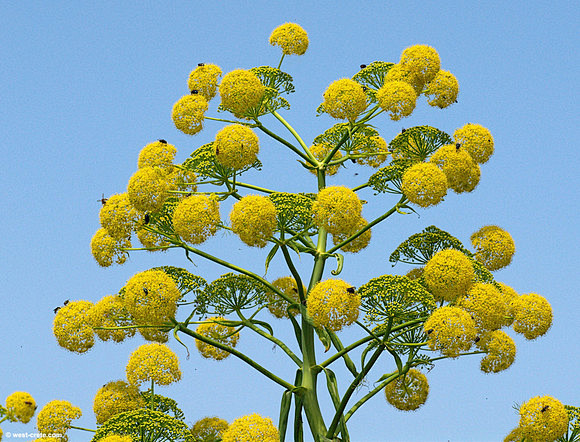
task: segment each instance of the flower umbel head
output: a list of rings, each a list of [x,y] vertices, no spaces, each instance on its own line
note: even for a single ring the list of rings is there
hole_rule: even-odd
[[[126,367],[127,380],[132,384],[138,385],[144,382],[151,381],[158,385],[168,385],[181,379],[181,372],[179,366],[179,361],[176,355],[170,348],[165,345],[157,343],[152,343],[139,346],[131,355],[129,361]]]
[[[468,123],[454,132],[453,136],[456,142],[461,144],[462,148],[468,152],[476,163],[481,164],[487,162],[493,153],[494,151],[494,140],[489,130],[481,125]]]
[[[246,126],[238,124],[234,124],[223,127],[217,134],[213,146],[216,159],[221,164],[232,169],[239,170],[251,165],[257,160],[257,155],[259,151],[259,141],[258,137],[251,129]]]
[[[137,386],[129,384],[124,381],[121,380],[117,381],[111,381],[98,390],[93,401],[93,410],[96,417],[96,422],[100,425],[106,422],[108,419],[117,414],[141,408],[146,405],[144,400],[139,391]]]
[[[307,302],[307,311],[313,322],[316,327],[327,327],[333,331],[338,331],[345,327],[350,325],[358,319],[361,302],[360,296],[349,284],[342,280],[338,279],[330,279],[317,283],[312,289],[308,295]]]
[[[163,140],[159,140],[148,144],[140,151],[138,159],[138,168],[140,169],[146,167],[158,167],[168,169],[172,168],[173,161],[177,152],[177,150],[175,146],[166,142]]]
[[[288,318],[288,311],[294,316],[298,314],[299,310],[295,308],[288,309],[290,305],[286,300],[280,298],[277,294],[272,291],[268,291],[266,295],[268,299],[268,303],[267,307],[271,314],[277,318]],[[296,281],[292,276],[278,278],[271,283],[288,297],[294,300],[297,305],[300,302],[298,288]],[[306,287],[302,287],[305,294],[306,292]]]
[[[317,160],[322,161],[330,152],[332,148],[327,144],[321,143],[312,145],[309,149],[310,151]],[[340,167],[340,163],[335,165],[330,165],[326,167],[326,175],[329,176],[335,175],[338,171]],[[340,160],[343,156],[340,151],[336,151],[331,160],[332,161]],[[310,172],[316,175],[317,172],[316,169],[311,169]]]
[[[220,321],[225,321],[225,318],[221,317],[213,317],[207,319],[197,327],[196,332],[204,337],[209,338],[229,347],[235,347],[239,339],[239,333],[234,330],[236,328],[220,324]],[[196,346],[202,356],[209,359],[220,360],[227,358],[230,354],[228,351],[224,350],[196,338]]]
[[[440,108],[445,108],[456,102],[459,90],[459,85],[455,76],[448,71],[440,70],[435,77],[427,86],[425,94],[428,98],[428,104],[432,106],[436,106]]]
[[[505,301],[500,292],[493,284],[479,283],[475,283],[469,290],[465,296],[459,299],[457,305],[469,312],[473,317],[477,327],[480,331],[485,330],[496,330],[500,328],[504,325],[507,312],[507,307]]]
[[[10,420],[16,420],[27,424],[33,416],[37,407],[34,399],[28,392],[14,392],[7,397],[5,404]]]
[[[220,67],[214,64],[199,64],[190,74],[188,80],[188,87],[190,91],[197,90],[208,102],[215,96],[217,89],[219,79],[222,75],[222,71]]]
[[[220,221],[219,204],[216,199],[205,195],[193,195],[181,201],[174,211],[172,221],[174,230],[183,240],[192,244],[201,244],[216,233]]]
[[[69,401],[53,400],[45,405],[38,414],[37,419],[37,428],[39,432],[47,434],[52,433],[57,433],[62,435],[59,441],[64,442],[68,441],[67,430],[70,429],[72,420],[77,419],[82,415],[81,409],[72,405]]]
[[[434,311],[424,325],[424,330],[428,337],[428,345],[433,350],[439,350],[443,354],[453,358],[459,356],[462,351],[468,351],[471,347],[476,337],[476,330],[474,321],[466,311],[457,307],[451,306],[446,306],[438,308]]]
[[[344,78],[334,81],[323,94],[324,99],[323,104],[324,110],[331,116],[338,119],[346,119],[353,122],[367,107],[366,95],[361,85],[352,79]]]
[[[144,212],[155,212],[161,209],[168,196],[168,191],[170,190],[171,184],[166,170],[156,167],[143,167],[135,172],[129,180],[127,190],[129,200],[135,209]]]
[[[447,192],[448,185],[445,173],[432,163],[417,163],[406,170],[403,175],[401,189],[409,201],[422,207],[427,207],[438,204],[442,201]]]
[[[488,353],[481,361],[481,370],[486,373],[495,373],[508,369],[515,360],[516,352],[516,346],[512,338],[500,329],[484,334],[476,345]]]
[[[94,303],[87,301],[73,301],[58,310],[53,323],[53,332],[60,346],[70,351],[78,353],[86,353],[94,344],[94,332],[92,328],[92,324],[90,311]]]
[[[454,145],[445,145],[438,149],[431,157],[430,162],[441,168],[446,175],[448,186],[457,193],[469,192],[473,191],[479,182],[480,178],[480,170],[478,165],[474,162],[469,154],[464,150]]]
[[[307,50],[309,42],[306,31],[300,26],[294,23],[286,23],[273,30],[270,36],[269,41],[271,45],[280,47],[284,55],[296,54],[297,55],[303,55]]]
[[[370,242],[371,238],[371,229],[368,229],[356,238],[341,248],[342,251],[352,253],[357,253],[361,250],[367,247]],[[352,232],[342,233],[336,234],[332,236],[333,244],[337,245],[344,241],[357,232],[368,225],[368,222],[361,216],[358,223],[354,228]]]
[[[411,115],[416,105],[417,95],[414,88],[409,83],[401,81],[393,81],[385,83],[376,93],[378,103],[382,109],[389,113],[392,120],[397,121],[404,117]]]
[[[322,189],[319,193],[317,199],[314,203],[312,209],[314,216],[314,220],[317,225],[323,227],[331,234],[338,234],[352,232],[355,227],[359,224],[362,210],[362,203],[354,191],[344,186],[333,186]]]
[[[241,417],[233,421],[228,428],[222,435],[222,442],[260,441],[261,442],[279,442],[279,432],[270,418],[266,418],[256,414]]]
[[[416,369],[411,369],[403,376],[401,376],[394,381],[388,384],[385,388],[385,392],[386,400],[397,409],[405,411],[409,411],[416,410],[426,402],[429,391],[429,387],[427,379],[425,375]]]
[[[94,332],[103,341],[113,340],[115,342],[121,342],[127,337],[132,337],[135,333],[135,329],[99,329],[100,327],[109,328],[132,325],[132,320],[129,315],[122,302],[117,296],[105,296],[93,306],[89,312],[91,324],[95,327]]]
[[[550,396],[535,396],[520,406],[520,417],[519,426],[522,435],[529,441],[534,442],[554,441],[566,433],[568,426],[568,415],[562,403],[556,399]]]
[[[471,242],[476,251],[475,258],[483,264],[488,270],[493,271],[498,270],[507,266],[511,263],[515,250],[515,244],[510,234],[506,231],[495,225],[492,225],[483,227],[471,235]]]
[[[472,284],[474,274],[473,267],[466,255],[459,251],[454,249],[438,251],[428,262],[425,267],[423,275],[426,283],[429,289],[438,300],[454,301],[457,297],[466,294]]]
[[[101,267],[110,267],[113,263],[122,264],[127,260],[128,253],[121,249],[131,247],[130,241],[128,239],[116,240],[108,234],[108,232],[103,228],[99,228],[91,240],[91,251],[94,258]]]
[[[512,301],[509,307],[509,311],[514,316],[513,329],[518,333],[523,334],[525,338],[531,340],[543,335],[548,331],[551,326],[553,317],[551,305],[543,296],[533,293],[520,296]]]
[[[433,80],[440,69],[440,59],[436,50],[428,45],[415,45],[405,49],[402,53],[399,63],[422,80],[424,84]]]
[[[229,425],[227,421],[214,416],[215,417],[206,417],[197,421],[193,426],[191,430],[194,442],[213,442],[222,439],[223,434]]]
[[[100,210],[100,219],[101,225],[113,239],[120,241],[124,239],[130,239],[134,224],[137,216],[137,212],[133,207],[126,193],[116,195],[110,196]]]
[[[272,235],[277,225],[276,209],[271,200],[266,197],[258,195],[249,195],[244,197],[234,205],[230,214],[230,219],[233,232],[238,235],[243,242],[250,246],[263,248],[268,244],[268,240]]]
[[[219,90],[222,106],[231,112],[238,118],[243,117],[252,109],[256,107],[260,104],[265,93],[265,88],[255,74],[249,71],[240,69],[232,71],[225,75],[220,83]]]
[[[174,104],[172,111],[172,119],[177,129],[188,135],[193,135],[199,132],[203,129],[204,114],[208,108],[208,103],[205,97],[200,94],[192,94],[184,96]]]

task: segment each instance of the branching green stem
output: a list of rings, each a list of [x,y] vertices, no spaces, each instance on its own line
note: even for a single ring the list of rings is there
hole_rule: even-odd
[[[256,127],[277,141],[289,148],[303,159],[314,167],[317,167],[318,162],[314,163],[312,159],[310,158],[291,143],[286,140],[268,129],[260,122],[256,120]]]

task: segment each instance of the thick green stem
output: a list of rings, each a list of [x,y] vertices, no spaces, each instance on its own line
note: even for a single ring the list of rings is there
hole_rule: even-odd
[[[237,181],[236,181],[235,185],[241,187],[247,188],[269,194],[276,193],[276,191],[268,189],[254,185]]]
[[[384,388],[388,384],[396,379],[401,375],[398,371],[392,374],[386,379],[383,381],[351,407],[351,408],[344,416],[345,421],[348,421],[349,419],[356,411],[360,407]]]
[[[310,164],[314,165],[318,165],[318,161],[310,151],[300,136],[292,126],[280,115],[275,111],[271,112],[289,131],[299,143],[303,149],[306,155],[306,159]],[[303,156],[305,155],[300,155]]]
[[[82,427],[72,426],[71,424],[70,428],[73,429],[75,429],[89,432],[96,433],[96,430],[84,428]]]
[[[310,164],[315,167],[317,167],[318,163],[315,159],[312,159],[301,151],[295,146],[283,138],[279,136],[265,127],[264,127],[262,123],[256,120],[257,125],[256,127],[268,135],[282,144],[286,146]]]

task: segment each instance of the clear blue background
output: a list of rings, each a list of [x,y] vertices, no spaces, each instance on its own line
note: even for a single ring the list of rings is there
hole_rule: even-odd
[[[0,402],[13,391],[30,391],[40,406],[53,399],[69,400],[84,411],[76,425],[95,428],[92,400],[98,388],[110,380],[122,379],[128,356],[143,340],[138,337],[119,345],[99,343],[82,357],[58,347],[52,334],[53,309],[66,299],[95,301],[117,292],[134,273],[162,264],[182,265],[212,281],[225,270],[196,258],[195,268],[177,251],[161,254],[135,253],[125,266],[101,269],[92,258],[88,244],[98,225],[99,197],[125,191],[127,180],[135,172],[138,152],[146,144],[162,137],[178,147],[178,162],[200,145],[211,140],[222,124],[208,121],[205,130],[193,138],[176,131],[169,115],[174,102],[187,92],[187,75],[199,62],[216,63],[225,71],[279,62],[279,50],[268,45],[269,32],[286,21],[300,23],[308,32],[311,46],[303,57],[287,57],[282,68],[294,76],[297,93],[290,97],[293,110],[283,113],[308,142],[336,122],[326,116],[314,117],[324,89],[334,80],[356,74],[359,65],[377,60],[397,62],[402,50],[413,44],[429,44],[439,51],[443,68],[455,74],[460,84],[459,102],[446,110],[431,108],[422,97],[413,116],[396,123],[383,116],[375,121],[381,133],[388,141],[404,127],[427,124],[451,133],[469,121],[489,127],[495,139],[496,153],[482,168],[482,182],[471,195],[450,194],[442,205],[407,216],[397,215],[373,231],[373,244],[361,254],[347,257],[342,278],[358,286],[376,275],[407,272],[408,266],[391,267],[387,256],[405,238],[433,223],[468,244],[470,234],[484,225],[496,224],[510,231],[518,248],[511,266],[496,273],[496,277],[521,293],[537,292],[549,299],[554,311],[554,325],[546,336],[530,342],[517,335],[518,355],[512,368],[497,375],[484,375],[479,369],[479,355],[440,363],[428,374],[431,390],[427,403],[413,414],[396,411],[379,394],[350,420],[352,441],[499,441],[518,423],[512,406],[536,395],[550,394],[565,403],[580,405],[578,323],[578,110],[578,5],[570,1],[438,1],[288,2],[259,0],[206,2],[21,1],[0,3],[0,200],[2,228],[0,251]],[[254,412],[277,419],[281,389],[232,358],[219,363],[201,359],[190,340],[191,358],[174,341],[170,344],[180,356],[184,380],[159,392],[177,399],[190,424],[207,415],[217,415],[229,421]],[[261,136],[262,173],[249,175],[245,180],[284,190],[315,191],[315,182],[282,147]],[[246,248],[236,237],[220,234],[202,247],[262,274],[266,251]],[[281,352],[245,333],[238,346],[290,380],[294,369]],[[362,193],[369,201],[363,213],[368,219],[393,205],[393,197]],[[371,171],[350,165],[328,183],[354,185]],[[394,365],[385,357],[368,379],[368,386]],[[3,432],[34,431],[33,424],[4,423]],[[288,322],[274,321],[278,335],[292,340]],[[277,259],[268,274],[271,279],[288,274]],[[71,442],[90,440],[89,433],[71,431]],[[337,363],[341,389],[346,388],[346,375]],[[341,334],[347,341],[360,333],[353,328]],[[301,270],[309,269],[310,256],[301,257]],[[327,398],[322,378],[319,396]],[[327,414],[332,405],[324,398]]]

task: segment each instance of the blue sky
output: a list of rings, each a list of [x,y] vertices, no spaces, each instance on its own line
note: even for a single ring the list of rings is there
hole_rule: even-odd
[[[530,342],[516,336],[517,360],[508,371],[488,376],[479,371],[479,356],[440,363],[429,373],[430,395],[426,405],[412,414],[393,410],[379,394],[349,421],[352,441],[501,441],[519,420],[511,406],[537,395],[549,394],[568,404],[580,405],[578,323],[578,159],[578,5],[571,1],[405,2],[287,2],[258,0],[207,2],[0,2],[0,148],[3,165],[0,180],[3,240],[0,249],[0,327],[0,402],[13,391],[29,391],[41,406],[53,399],[69,400],[84,411],[77,425],[95,428],[92,400],[98,388],[110,380],[122,379],[129,353],[143,342],[139,337],[118,345],[99,343],[86,355],[75,355],[58,347],[51,332],[53,309],[67,299],[94,301],[118,291],[133,274],[157,265],[181,265],[211,281],[226,271],[198,258],[195,268],[180,253],[134,254],[125,266],[101,269],[92,258],[88,244],[97,228],[101,194],[122,193],[135,169],[140,148],[161,137],[176,145],[181,162],[198,146],[212,140],[221,124],[208,121],[202,133],[190,138],[176,130],[169,115],[174,102],[187,92],[187,75],[200,62],[219,64],[224,71],[278,63],[279,50],[268,45],[269,32],[286,21],[299,23],[309,33],[310,47],[303,57],[287,57],[282,68],[293,76],[297,92],[289,98],[294,107],[284,115],[308,143],[336,121],[314,115],[325,88],[334,80],[356,74],[359,65],[377,60],[397,62],[402,50],[414,44],[429,44],[439,51],[443,68],[452,72],[461,84],[458,103],[445,110],[431,108],[422,97],[413,116],[397,123],[381,117],[374,123],[385,139],[390,140],[404,127],[428,124],[450,133],[470,121],[488,127],[495,138],[496,153],[483,167],[480,186],[469,195],[450,194],[442,205],[411,215],[394,217],[373,232],[373,244],[360,255],[347,255],[342,278],[357,286],[380,274],[407,272],[403,266],[391,267],[387,256],[405,238],[433,223],[468,244],[470,234],[484,225],[497,224],[512,233],[517,249],[512,265],[495,276],[521,293],[540,293],[552,303],[555,324],[546,336]],[[191,423],[209,414],[229,420],[255,412],[277,420],[280,390],[233,358],[218,363],[201,359],[194,350],[188,361],[183,347],[171,343],[182,362],[183,382],[160,391],[177,400]],[[264,138],[260,155],[265,167],[262,173],[249,175],[255,183],[288,191],[315,191],[315,181],[284,150]],[[262,273],[265,251],[246,248],[237,238],[223,234],[202,247]],[[292,371],[280,351],[245,334],[238,347],[289,378]],[[369,171],[344,169],[328,183],[353,185]],[[364,214],[369,216],[394,203],[385,195],[374,198],[369,191]],[[33,425],[2,423],[3,431],[33,431]],[[291,339],[290,325],[282,321],[274,322],[278,335]],[[273,262],[268,278],[286,275],[280,261]],[[89,441],[90,435],[76,431],[70,441]],[[343,333],[345,341],[359,333],[354,328]],[[307,256],[298,265],[305,272],[311,264]],[[384,359],[384,371],[392,371],[391,360]]]

